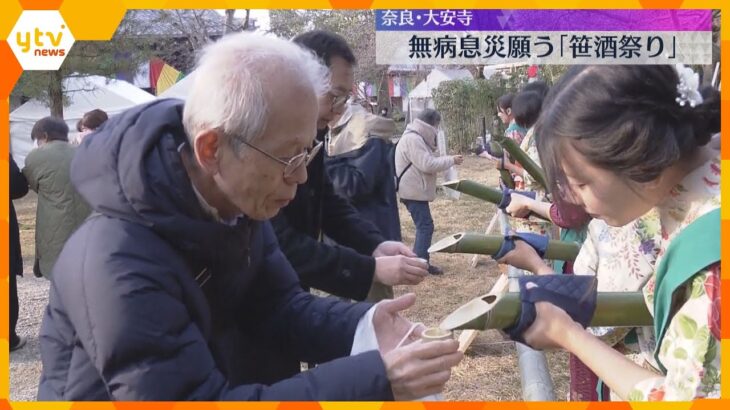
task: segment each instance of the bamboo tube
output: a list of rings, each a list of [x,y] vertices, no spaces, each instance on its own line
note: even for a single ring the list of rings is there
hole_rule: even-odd
[[[502,191],[470,180],[463,179],[461,180],[457,180],[444,182],[442,186],[455,190],[498,205],[502,202],[503,195],[504,195]],[[550,220],[540,215],[530,212],[529,217],[535,217],[547,222],[551,222]]]
[[[429,253],[443,252],[444,253],[461,253],[476,254],[495,255],[501,248],[505,237],[497,235],[485,235],[474,233],[465,233],[461,232],[447,237],[433,244],[428,250]],[[577,244],[578,243],[554,240],[549,240],[547,248],[544,257],[546,259],[569,261],[575,260],[581,247]]]
[[[497,205],[501,203],[503,196],[503,191],[469,180],[463,180],[448,181],[443,183],[442,186],[450,188],[463,193],[492,203]]]
[[[511,174],[508,170],[504,169],[499,169],[501,179],[507,188],[511,189],[515,189],[515,184]],[[489,144],[490,152],[494,157],[501,158],[504,156],[503,148],[498,142],[494,141],[490,141]]]
[[[502,295],[489,294],[476,298],[459,308],[443,320],[439,327],[446,330],[473,329],[483,330],[488,329],[502,329],[515,325],[519,319],[521,312],[521,304],[518,292],[509,292]],[[654,321],[646,306],[642,292],[598,292],[596,309],[590,324],[592,326],[623,327],[652,326]]]
[[[489,146],[491,154],[496,157],[502,157],[504,154],[502,146],[501,146],[497,141],[493,140],[489,142],[490,146]]]
[[[527,171],[530,176],[545,189],[547,190],[547,181],[544,173],[540,166],[539,166],[511,139],[503,137],[497,140],[509,154],[515,160]]]

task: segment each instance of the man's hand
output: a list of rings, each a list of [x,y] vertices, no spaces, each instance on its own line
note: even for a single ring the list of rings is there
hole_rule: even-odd
[[[463,353],[458,350],[458,342],[454,340],[448,340],[425,343],[417,342],[397,348],[382,356],[395,400],[401,401],[418,399],[430,395],[442,392],[445,384],[451,376],[451,368],[459,363],[463,357]]]
[[[374,278],[377,282],[390,286],[399,285],[415,285],[420,283],[428,274],[428,264],[423,259],[400,255],[396,256],[384,256],[376,258]]]
[[[411,322],[401,316],[399,312],[407,309],[414,305],[416,299],[415,294],[411,293],[392,300],[381,301],[377,306],[373,316],[373,323],[379,347],[394,396],[395,400],[412,400],[440,392],[450,377],[450,369],[461,361],[464,354],[458,351],[458,343],[454,340],[420,343],[420,336],[424,329],[422,325],[417,327],[409,334],[413,326]],[[403,340],[403,346],[397,346]]]
[[[415,304],[416,297],[414,293],[408,293],[392,300],[384,300],[377,304],[372,321],[378,344],[381,355],[388,353],[396,347],[411,329],[412,323],[403,317],[398,313],[411,307]],[[423,329],[422,325],[420,328],[416,328],[409,337],[413,340],[418,340]]]
[[[410,257],[415,257],[417,256],[411,249],[401,242],[393,241],[384,241],[377,246],[372,255],[373,257],[390,256],[402,255]]]

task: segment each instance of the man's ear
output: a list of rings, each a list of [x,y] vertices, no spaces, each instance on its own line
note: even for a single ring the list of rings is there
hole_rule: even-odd
[[[205,173],[216,174],[219,172],[219,148],[223,142],[222,134],[215,130],[207,130],[199,133],[195,136],[193,144],[194,148],[194,155],[199,166]]]

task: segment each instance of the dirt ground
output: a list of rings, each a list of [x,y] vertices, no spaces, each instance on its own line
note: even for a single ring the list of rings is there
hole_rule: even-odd
[[[33,277],[32,272],[36,196],[32,193],[15,203],[19,221],[26,276],[17,281],[21,308],[17,332],[28,340],[26,347],[10,354],[10,398],[14,401],[29,401],[35,399],[41,369],[38,345],[38,336],[42,315],[47,302],[49,284],[47,280]],[[468,351],[463,362],[455,368],[444,393],[445,400],[472,401],[521,401],[520,377],[514,343],[506,341],[498,331],[487,331],[480,333]],[[479,265],[473,269],[470,265],[472,255],[450,254],[434,254],[431,261],[444,269],[445,275],[438,277],[431,277],[416,287],[396,287],[396,295],[414,291],[417,295],[416,305],[406,313],[410,320],[423,322],[427,325],[437,325],[441,319],[465,302],[488,291],[500,272],[498,266],[486,257],[480,259]],[[454,202],[441,193],[431,207],[435,225],[434,242],[450,234],[463,231],[483,232],[496,209],[493,205],[465,196]],[[498,174],[491,161],[473,156],[465,158],[464,164],[458,168],[459,176],[496,187]],[[557,400],[564,400],[567,395],[569,379],[566,353],[550,351],[547,355]],[[413,245],[415,230],[412,221],[405,207],[401,206],[400,211],[403,240],[406,244]]]

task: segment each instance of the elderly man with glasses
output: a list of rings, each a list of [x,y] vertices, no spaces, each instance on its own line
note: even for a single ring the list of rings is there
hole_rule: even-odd
[[[39,400],[333,400],[408,400],[440,391],[461,357],[454,340],[431,343],[407,343],[420,336],[420,330],[398,314],[416,299],[412,294],[374,306],[367,303],[354,304],[314,296],[302,290],[295,272],[280,250],[268,219],[294,198],[297,186],[307,179],[306,164],[313,155],[312,142],[316,133],[317,97],[327,91],[327,70],[309,53],[289,41],[247,33],[227,36],[205,49],[187,101],[159,100],[131,109],[110,119],[103,129],[87,138],[78,150],[70,170],[75,187],[95,211],[69,239],[54,268],[49,300],[40,334],[40,347],[43,366],[38,395]],[[297,377],[281,380],[274,361],[285,352],[302,361],[322,363],[316,368]]]
[[[307,170],[309,177],[306,182],[298,187],[294,200],[279,213],[272,221],[282,250],[298,273],[303,285],[319,289],[334,295],[356,300],[377,301],[393,295],[391,285],[418,285],[428,274],[428,265],[401,242],[399,237],[386,237],[373,223],[369,221],[345,198],[337,194],[331,180],[325,170],[324,152],[315,155]],[[319,98],[319,110],[316,141],[320,145],[329,131],[329,124],[344,112],[354,81],[355,56],[346,42],[341,36],[327,31],[315,30],[296,36],[293,41],[313,51],[330,69],[330,90]],[[323,242],[325,236],[335,241],[336,245]]]

